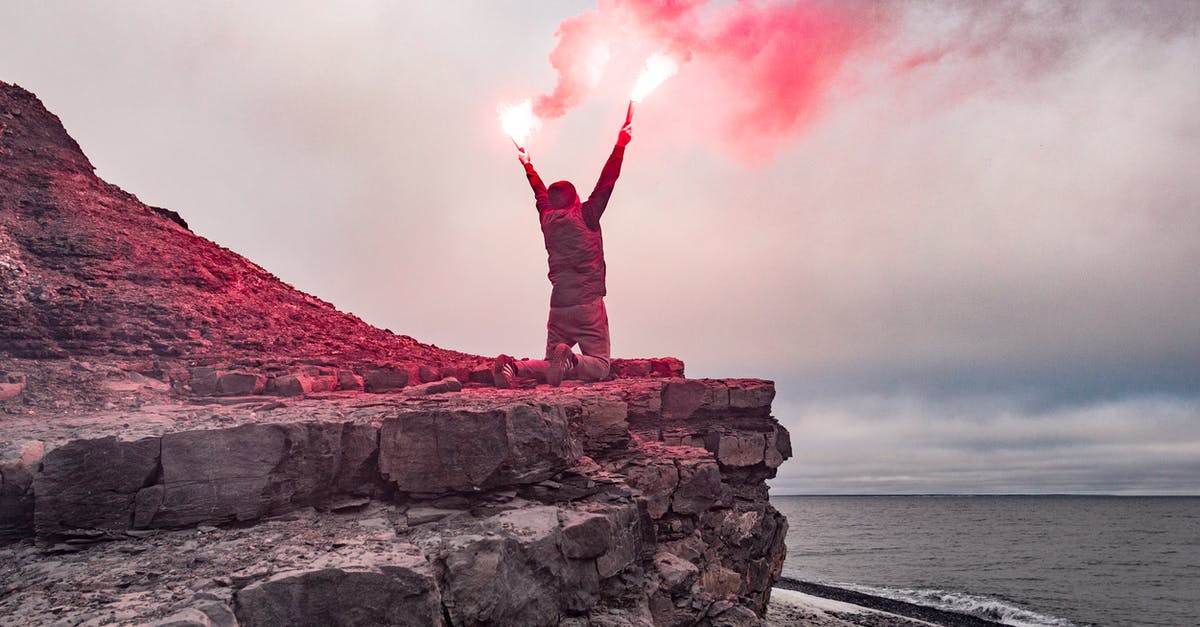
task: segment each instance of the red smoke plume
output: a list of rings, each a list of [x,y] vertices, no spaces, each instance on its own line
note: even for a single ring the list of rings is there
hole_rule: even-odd
[[[1193,32],[1200,19],[1200,3],[1190,0],[1165,0],[1147,5],[1120,0],[1062,0],[1036,4],[1021,0],[981,0],[950,3],[933,0],[740,0],[733,4],[710,6],[709,0],[599,0],[597,8],[562,21],[550,59],[558,77],[553,91],[536,99],[533,111],[542,118],[557,118],[586,99],[599,77],[609,53],[631,48],[667,53],[680,64],[679,74],[705,78],[701,93],[691,93],[688,103],[673,103],[678,115],[699,109],[705,120],[717,120],[724,139],[739,153],[761,159],[772,150],[760,150],[806,129],[832,104],[831,90],[849,75],[847,68],[877,68],[898,81],[916,82],[938,75],[931,87],[960,97],[1007,82],[1035,80],[1071,61],[1075,50],[1110,34],[1168,38]]]
[[[553,91],[536,99],[534,110],[542,118],[560,117],[587,97],[602,72],[595,49],[616,50],[627,45],[660,50],[680,63],[706,64],[727,83],[710,87],[738,94],[738,109],[727,113],[726,123],[740,134],[760,135],[792,132],[814,120],[829,88],[847,57],[867,42],[880,21],[871,5],[854,1],[832,2],[795,2],[768,4],[745,2],[714,9],[708,7],[708,0],[600,0],[598,7],[563,21],[556,34],[558,41],[549,58],[558,75]]]

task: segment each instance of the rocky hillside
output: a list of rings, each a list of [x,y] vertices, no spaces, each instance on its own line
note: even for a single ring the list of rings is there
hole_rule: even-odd
[[[789,435],[770,414],[775,387],[768,380],[686,380],[680,360],[668,358],[617,360],[614,381],[552,388],[529,381],[509,391],[494,388],[484,359],[435,347],[370,326],[282,283],[245,259],[191,233],[179,215],[149,206],[97,178],[76,144],[30,92],[0,83],[0,623],[191,626],[280,625],[760,625],[783,562],[786,521],[768,502],[766,481],[791,454]]]
[[[101,378],[127,371],[182,385],[182,368],[200,365],[279,366],[303,362],[348,366],[367,361],[438,366],[477,362],[473,356],[433,347],[370,325],[284,283],[245,258],[189,231],[185,221],[175,212],[142,204],[136,197],[96,177],[90,162],[60,123],[31,92],[0,81],[0,371],[30,370],[29,377],[50,376],[44,387],[60,388],[55,381],[76,386],[88,367],[59,370],[45,367],[81,362],[104,371]],[[29,384],[30,393],[36,400],[38,386]],[[40,360],[27,366],[15,360]]]

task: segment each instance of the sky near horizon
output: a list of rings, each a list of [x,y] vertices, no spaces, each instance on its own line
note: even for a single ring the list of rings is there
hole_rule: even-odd
[[[1193,2],[864,2],[829,18],[792,20],[792,11],[827,3],[695,1],[695,56],[639,107],[625,164],[603,221],[614,356],[679,356],[692,377],[761,377],[777,381],[774,415],[791,431],[795,454],[772,483],[775,493],[1063,493],[1200,494],[1200,4]],[[240,253],[290,283],[370,322],[430,343],[478,354],[536,354],[543,347],[549,286],[532,194],[496,118],[497,104],[551,91],[557,77],[548,59],[561,21],[596,8],[593,2],[191,2],[0,2],[0,79],[30,89],[60,118],[103,177],[150,204],[178,211],[198,234]],[[586,194],[614,142],[638,68],[656,42],[633,36],[616,42],[603,75],[563,117],[549,120],[528,147],[543,179],[570,179]],[[726,29],[736,16],[758,22]]]

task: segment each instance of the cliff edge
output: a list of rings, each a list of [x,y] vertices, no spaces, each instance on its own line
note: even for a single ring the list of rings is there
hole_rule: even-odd
[[[617,360],[614,380],[591,385],[492,387],[485,360],[377,329],[281,282],[255,264],[192,233],[179,214],[150,206],[100,179],[60,122],[28,91],[0,82],[0,542],[0,613],[26,624],[295,625],[360,624],[439,625],[759,625],[782,566],[786,520],[768,504],[766,482],[791,453],[788,433],[769,415],[775,387],[768,380],[686,380],[681,362],[670,358]]]

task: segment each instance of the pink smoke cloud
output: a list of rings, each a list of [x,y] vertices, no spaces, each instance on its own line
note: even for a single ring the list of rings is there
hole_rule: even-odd
[[[690,95],[707,109],[703,114],[725,146],[744,159],[758,162],[771,157],[785,141],[802,133],[835,106],[838,86],[851,84],[855,69],[872,65],[884,68],[885,77],[913,85],[925,80],[934,69],[953,66],[953,74],[939,76],[942,98],[961,98],[1009,81],[1033,81],[1070,62],[1080,42],[1129,28],[1151,37],[1168,37],[1195,22],[1198,4],[1185,1],[1173,4],[1171,11],[1146,11],[1117,0],[1086,2],[1070,0],[1044,4],[997,0],[951,4],[915,0],[887,4],[865,0],[742,0],[730,5],[715,5],[706,0],[599,0],[597,7],[562,21],[550,59],[557,76],[554,88],[534,101],[534,113],[545,119],[560,117],[586,100],[598,82],[610,55],[625,49],[657,50],[673,57],[688,72],[704,76],[703,93]]]
[[[880,22],[869,5],[857,2],[761,4],[747,1],[713,10],[707,0],[600,0],[598,7],[562,21],[557,32],[557,43],[549,58],[558,76],[553,90],[535,100],[534,111],[542,118],[558,118],[587,99],[604,67],[597,67],[597,49],[617,50],[628,46],[660,50],[680,63],[705,64],[724,84],[711,86],[723,92],[734,89],[739,95],[737,109],[723,113],[724,134],[730,141],[798,130],[816,118],[828,89],[847,57],[868,41]]]

